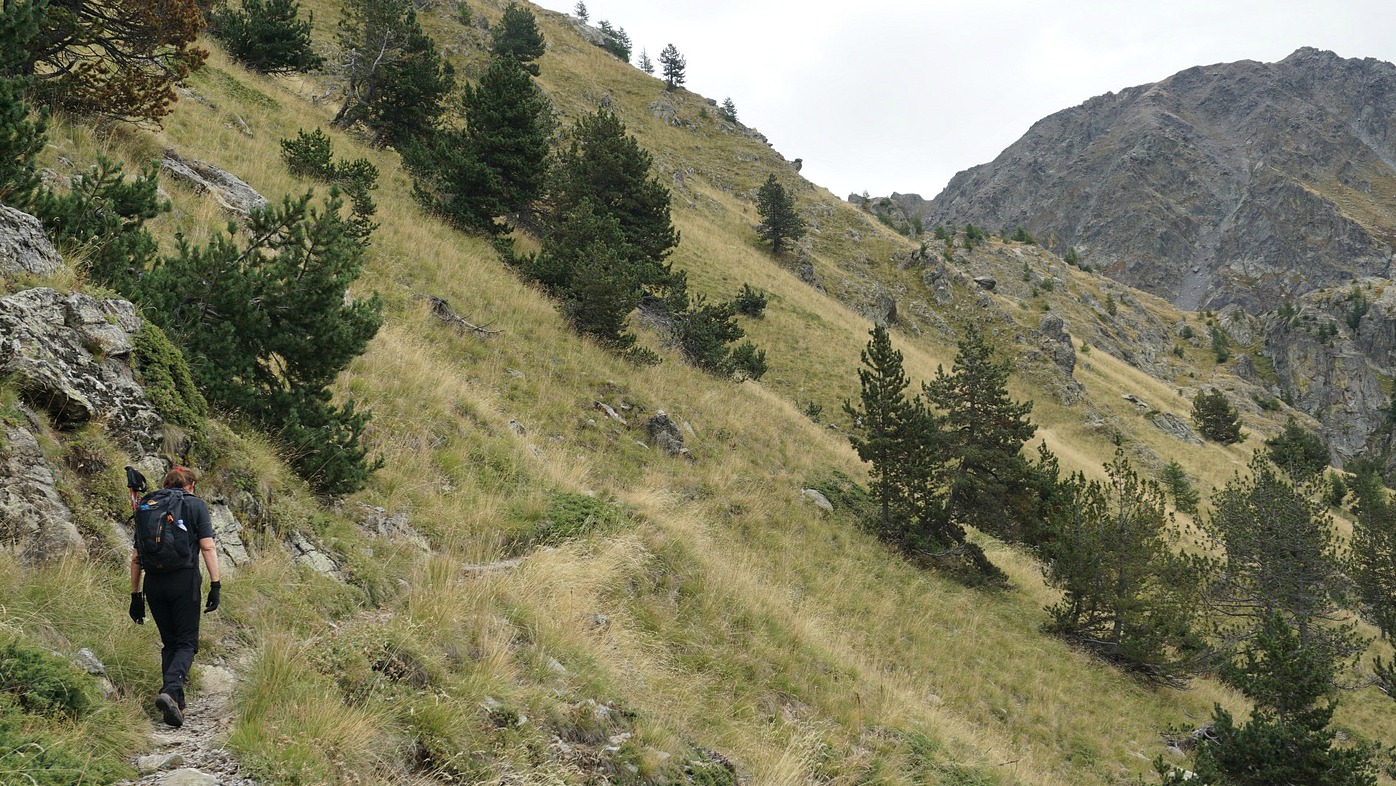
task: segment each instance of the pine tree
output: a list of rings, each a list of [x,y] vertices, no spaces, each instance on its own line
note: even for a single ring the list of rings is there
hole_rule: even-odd
[[[844,401],[844,410],[854,421],[856,434],[850,436],[850,441],[861,459],[871,464],[872,494],[877,503],[878,517],[875,530],[885,539],[898,543],[905,538],[916,515],[913,493],[907,482],[907,470],[917,454],[932,452],[911,441],[922,433],[920,420],[929,416],[915,399],[907,396],[908,378],[903,367],[903,354],[892,347],[890,335],[885,326],[878,324],[872,329],[870,341],[860,356],[863,367],[858,372],[861,389],[859,407]]]
[[[1048,567],[1048,583],[1063,592],[1063,600],[1047,609],[1052,617],[1051,630],[1103,657],[1154,682],[1182,687],[1200,664],[1201,639],[1196,629],[1207,562],[1175,554],[1169,545],[1177,538],[1159,486],[1138,476],[1120,450],[1105,468],[1106,482],[1088,481],[1078,473],[1063,485],[1067,503],[1056,507],[1050,541],[1041,548]]]
[[[1238,413],[1223,393],[1215,388],[1207,391],[1200,391],[1194,399],[1192,416],[1195,424],[1203,437],[1224,444],[1233,444],[1243,440]]]
[[[144,223],[170,209],[169,203],[159,198],[158,166],[152,161],[137,177],[127,180],[120,164],[99,156],[97,164],[74,180],[70,189],[62,194],[42,190],[29,200],[27,209],[43,222],[55,244],[62,250],[82,251],[90,280],[129,295],[135,282],[156,258],[159,247]]]
[[[510,213],[528,213],[546,185],[551,140],[555,126],[551,103],[521,66],[512,59],[496,58],[476,85],[466,85],[461,102],[467,124],[464,129],[441,132],[430,142],[404,151],[404,164],[414,177],[418,196],[431,209],[465,230],[498,233],[511,232],[511,227],[494,219]]]
[[[561,300],[563,313],[578,332],[592,337],[604,346],[620,352],[635,345],[635,336],[628,331],[628,315],[639,305],[643,292],[632,252],[628,247],[619,221],[613,216],[595,209],[589,198],[583,198],[545,238],[540,253],[524,260],[524,272]]]
[[[1236,476],[1213,498],[1213,512],[1204,525],[1224,555],[1223,579],[1216,585],[1214,603],[1231,624],[1224,636],[1236,640],[1251,639],[1265,618],[1276,613],[1297,631],[1302,646],[1335,665],[1351,657],[1363,644],[1342,618],[1347,584],[1335,534],[1323,502],[1315,498],[1316,487],[1297,487],[1258,451],[1249,463],[1249,477]]]
[[[1283,470],[1294,483],[1301,483],[1312,480],[1328,468],[1330,462],[1328,448],[1320,436],[1301,427],[1292,416],[1281,433],[1265,441],[1270,460]]]
[[[638,62],[638,66],[645,74],[653,75],[655,68],[653,62],[649,57],[646,50],[643,48]]]
[[[952,459],[951,486],[946,506],[948,515],[959,524],[971,526],[1005,540],[1023,541],[1040,517],[1033,469],[1020,450],[1037,429],[1027,418],[1033,403],[1012,401],[1008,396],[1006,385],[1011,363],[994,360],[992,351],[978,327],[971,327],[959,345],[953,374],[938,368],[936,378],[923,387],[930,402],[944,413],[951,440],[945,448]]]
[[[779,255],[789,242],[797,240],[805,235],[806,227],[803,219],[795,208],[793,198],[776,179],[774,174],[770,174],[758,192],[756,206],[762,221],[758,228],[758,232],[763,239],[771,244],[773,255]]]
[[[230,55],[250,68],[265,73],[284,73],[312,71],[323,65],[324,59],[312,50],[310,34],[313,22],[313,13],[304,21],[300,20],[298,0],[243,0],[241,10],[236,10],[225,6],[210,13],[210,32],[227,46]]]
[[[725,120],[731,123],[738,123],[736,106],[731,98],[727,96],[720,105],[719,115]]]
[[[1303,784],[1307,786],[1375,786],[1371,747],[1333,747],[1338,734],[1328,726],[1335,709],[1333,663],[1304,645],[1302,638],[1279,613],[1263,616],[1257,634],[1240,659],[1223,670],[1228,679],[1255,703],[1248,722],[1238,726],[1230,713],[1217,704],[1213,712],[1212,734],[1200,741],[1194,769],[1199,783],[1232,786],[1272,786],[1276,784]]]
[[[39,32],[41,9],[27,3],[13,6],[6,5],[0,15],[0,203],[22,208],[37,191],[41,182],[35,166],[35,159],[46,143],[46,111],[35,112],[25,96],[32,81],[19,75],[30,43]]]
[[[648,350],[632,350],[636,339],[626,328],[628,315],[646,293],[660,297],[673,314],[688,306],[685,276],[664,261],[679,239],[670,219],[669,192],[650,174],[651,159],[612,112],[602,110],[579,119],[555,164],[543,248],[538,254],[512,259],[524,274],[543,284],[552,294],[562,300],[564,312],[577,330],[614,349],[631,352],[636,359],[656,359]]]
[[[23,48],[3,56],[7,76],[32,77],[31,97],[36,103],[74,113],[124,121],[157,123],[170,112],[177,97],[174,88],[204,63],[208,53],[195,45],[203,26],[203,16],[197,0],[110,0],[101,3],[88,0],[55,0],[45,3],[6,0],[1,16],[12,16],[38,25]]]
[[[679,241],[679,234],[671,224],[670,193],[651,172],[652,156],[639,145],[614,113],[603,109],[579,119],[572,130],[570,141],[559,154],[553,182],[551,212],[553,216],[566,218],[585,198],[599,215],[610,216],[617,221],[626,245],[625,252],[631,261],[641,286],[661,290],[678,284],[675,275],[664,260]]]
[[[1179,511],[1190,514],[1196,514],[1200,497],[1182,466],[1175,460],[1170,462],[1164,468],[1161,479],[1162,485],[1172,498],[1175,506]]]
[[[455,87],[454,68],[438,54],[434,41],[423,30],[410,9],[404,21],[403,40],[397,57],[382,63],[378,69],[379,82],[363,96],[361,120],[376,131],[378,144],[400,146],[429,137],[436,130],[438,121],[445,112],[445,101]]]
[[[666,83],[666,90],[672,90],[683,85],[685,80],[686,61],[673,44],[669,43],[661,52],[659,58]]]
[[[512,1],[505,10],[500,23],[493,32],[491,51],[492,58],[513,60],[534,77],[539,74],[539,67],[534,61],[542,56],[546,50],[546,43],[533,14]]]
[[[1378,463],[1360,463],[1355,469],[1357,477],[1353,484],[1357,502],[1357,516],[1353,527],[1350,572],[1361,601],[1363,614],[1381,631],[1382,637],[1396,640],[1396,508],[1382,482]]]
[[[443,102],[454,86],[453,68],[441,59],[432,40],[425,34],[417,20],[410,0],[350,0],[343,7],[337,38],[342,54],[342,66],[347,82],[344,102],[331,123],[334,127],[345,128],[362,121],[375,131],[378,143],[402,146],[420,142],[430,136],[444,110]]]
[[[583,1],[579,0],[575,7],[574,12],[578,19],[586,23],[589,19],[588,9]]]
[[[320,210],[310,206],[310,194],[253,212],[247,227],[248,244],[241,246],[237,226],[197,247],[180,237],[176,255],[164,258],[135,287],[145,313],[182,346],[192,348],[190,368],[209,401],[227,410],[244,414],[279,437],[290,463],[320,492],[337,495],[359,489],[381,462],[369,460],[363,438],[368,416],[350,402],[342,406],[331,403],[330,385],[349,362],[362,353],[382,322],[379,297],[348,301],[345,293],[361,271],[363,250],[350,220],[341,215],[343,203],[333,188]]]
[[[943,492],[951,468],[944,457],[947,437],[944,421],[927,406],[923,398],[906,396],[908,380],[903,370],[901,353],[892,349],[887,328],[877,325],[861,357],[864,367],[859,372],[861,392],[859,408],[845,400],[844,409],[854,420],[856,433],[849,438],[861,459],[872,464],[873,492],[879,514],[871,526],[880,538],[921,562],[944,567],[971,583],[1001,583],[1005,578],[976,545],[967,541],[965,530],[945,513]]]
[[[598,27],[603,37],[602,47],[620,59],[628,63],[632,45],[629,37],[622,28],[617,28],[605,20],[601,20]]]

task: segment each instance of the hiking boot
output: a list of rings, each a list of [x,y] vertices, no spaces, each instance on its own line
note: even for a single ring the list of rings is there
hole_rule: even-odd
[[[155,702],[156,706],[161,710],[164,722],[168,725],[177,728],[182,726],[184,721],[183,714],[181,709],[173,698],[168,694],[160,693]]]

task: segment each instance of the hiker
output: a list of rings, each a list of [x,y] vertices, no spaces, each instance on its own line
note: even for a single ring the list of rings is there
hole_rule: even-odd
[[[213,530],[207,504],[194,495],[196,480],[194,471],[176,465],[163,477],[163,489],[144,496],[136,506],[136,544],[130,561],[131,599],[129,615],[136,624],[143,624],[147,602],[162,641],[163,684],[155,703],[167,725],[178,727],[183,725],[184,687],[198,644],[202,579],[197,561],[201,555],[211,582],[204,614],[219,607],[221,585]],[[165,552],[159,549],[161,538],[148,534],[164,520],[168,525]],[[144,596],[140,584],[144,571]]]

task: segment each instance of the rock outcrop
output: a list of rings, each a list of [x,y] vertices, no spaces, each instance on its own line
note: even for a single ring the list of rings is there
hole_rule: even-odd
[[[52,275],[62,267],[63,259],[50,241],[40,221],[32,215],[0,204],[0,275],[7,276],[22,274],[42,276]]]
[[[20,426],[3,427],[4,450],[0,453],[0,545],[19,554],[26,562],[35,563],[86,553],[85,544],[72,519],[72,513],[56,490],[56,475],[33,432],[40,430],[38,424],[33,422]]]
[[[59,429],[75,427],[101,419],[116,442],[139,456],[153,451],[161,440],[161,420],[135,378],[132,362],[134,336],[141,324],[131,303],[119,299],[99,300],[81,293],[62,295],[51,288],[33,288],[0,299],[0,374],[9,378],[25,400],[36,409],[46,411]]]
[[[23,400],[22,419],[3,425],[3,447],[0,451],[0,542],[30,562],[41,562],[87,551],[71,511],[58,492],[58,471],[47,458],[39,440],[47,425],[40,419],[43,412],[52,426],[62,430],[100,421],[116,443],[138,457],[152,453],[161,442],[162,422],[135,378],[132,363],[134,334],[142,324],[129,301],[99,300],[83,294],[63,295],[50,288],[33,288],[0,299],[0,374],[8,378]]]
[[[644,427],[651,445],[663,451],[669,456],[682,457],[693,460],[692,454],[684,444],[682,432],[677,424],[662,410],[657,410],[655,415],[646,422]]]
[[[231,507],[225,499],[217,497],[209,501],[210,517],[219,553],[219,563],[228,573],[251,562],[252,556],[243,537],[243,527],[236,517]]]
[[[1384,391],[1383,381],[1396,377],[1396,289],[1379,280],[1368,280],[1369,288],[1327,290],[1310,294],[1283,311],[1274,311],[1255,319],[1253,328],[1260,336],[1259,353],[1273,365],[1277,391],[1297,409],[1316,418],[1338,465],[1365,452],[1386,426],[1391,397]],[[1359,316],[1353,311],[1355,292],[1360,292],[1367,309]]]
[[[183,158],[174,149],[167,149],[161,162],[161,169],[171,177],[188,185],[199,193],[208,193],[229,213],[244,219],[250,216],[252,210],[267,206],[269,202],[247,183],[234,175],[204,162]]]

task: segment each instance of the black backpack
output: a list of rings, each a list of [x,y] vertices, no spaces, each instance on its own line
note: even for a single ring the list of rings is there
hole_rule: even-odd
[[[135,547],[142,569],[151,573],[167,573],[190,567],[193,563],[195,537],[184,520],[183,489],[159,489],[143,497],[135,507]]]

